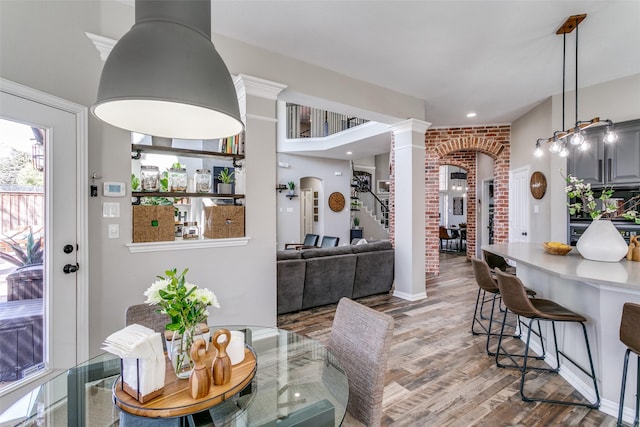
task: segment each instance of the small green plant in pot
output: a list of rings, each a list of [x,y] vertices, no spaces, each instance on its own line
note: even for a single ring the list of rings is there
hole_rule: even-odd
[[[233,178],[234,172],[232,171],[230,172],[226,166],[225,168],[218,173],[217,179],[220,181],[217,186],[217,190],[219,194],[231,194],[232,189],[232,185],[234,181],[234,176]]]
[[[354,229],[359,229],[360,225],[360,221],[358,217],[356,215],[353,219],[353,223]]]
[[[287,186],[288,190],[288,194],[290,195],[294,195],[295,186],[295,182],[293,181],[288,181]]]

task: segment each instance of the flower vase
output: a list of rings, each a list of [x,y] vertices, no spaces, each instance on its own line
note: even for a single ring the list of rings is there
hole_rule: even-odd
[[[192,370],[194,367],[194,362],[191,357],[190,350],[193,343],[197,338],[202,338],[199,326],[195,325],[194,326],[186,328],[184,333],[181,336],[178,331],[175,331],[173,337],[171,345],[171,360],[176,376],[181,379],[188,379]]]
[[[579,239],[576,245],[577,250],[585,259],[604,262],[618,262],[627,254],[628,246],[619,232],[610,220],[594,220],[586,229]]]

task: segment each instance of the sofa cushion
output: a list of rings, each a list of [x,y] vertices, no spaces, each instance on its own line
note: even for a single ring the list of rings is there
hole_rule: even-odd
[[[351,298],[355,274],[356,260],[356,255],[350,254],[335,256],[324,256],[312,258],[306,260],[306,268],[302,309],[336,303],[344,296]]]
[[[394,250],[390,249],[386,250],[380,250],[358,253],[353,288],[353,299],[376,294],[389,292],[392,288],[394,277]]]
[[[351,246],[353,253],[357,254],[359,253],[373,251],[383,250],[387,250],[392,249],[392,245],[390,241],[386,240],[376,241],[376,242],[357,245]]]
[[[295,250],[280,250],[282,251],[277,251],[277,260],[286,260],[297,259],[301,259],[301,251]]]
[[[303,259],[307,259],[311,258],[331,256],[339,255],[352,254],[352,246],[338,246],[340,247],[323,248],[313,249],[309,249],[301,251]]]
[[[302,306],[306,265],[306,261],[300,260],[282,260],[277,263],[277,314],[281,314],[301,310]]]

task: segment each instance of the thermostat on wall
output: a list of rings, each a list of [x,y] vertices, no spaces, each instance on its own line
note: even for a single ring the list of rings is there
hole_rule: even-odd
[[[103,195],[106,197],[124,197],[126,188],[125,183],[121,182],[103,182]]]

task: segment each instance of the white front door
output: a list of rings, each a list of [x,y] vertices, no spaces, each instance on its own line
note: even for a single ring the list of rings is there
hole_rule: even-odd
[[[509,212],[509,242],[529,242],[529,168],[520,168],[510,172]]]
[[[0,118],[3,122],[0,142],[7,150],[7,145],[18,144],[13,134],[21,128],[30,130],[34,138],[23,142],[29,145],[28,153],[34,169],[42,168],[43,188],[39,193],[43,195],[42,210],[36,221],[25,212],[3,203],[3,211],[14,209],[13,214],[19,216],[14,228],[30,230],[35,237],[43,238],[42,280],[41,291],[35,286],[27,292],[22,291],[30,285],[16,282],[11,295],[7,294],[0,303],[5,307],[0,312],[0,322],[13,327],[22,321],[32,326],[13,332],[19,340],[28,335],[42,348],[36,362],[25,368],[20,366],[15,379],[0,386],[0,413],[27,388],[77,364],[88,357],[87,273],[86,208],[86,133],[87,112],[86,108],[5,80],[0,80]],[[29,244],[28,232],[15,236],[15,241],[24,248]],[[15,250],[4,245],[3,251],[15,255]],[[2,354],[9,354],[10,350],[3,342]],[[3,190],[3,201],[11,189],[7,188]],[[15,313],[13,319],[8,319],[8,313]],[[37,325],[41,313],[41,331]],[[33,225],[28,222],[42,222]]]

